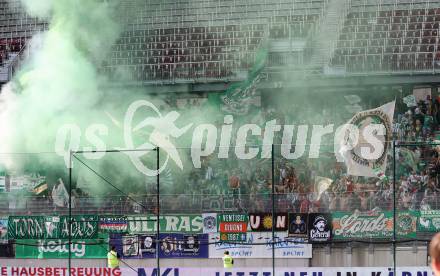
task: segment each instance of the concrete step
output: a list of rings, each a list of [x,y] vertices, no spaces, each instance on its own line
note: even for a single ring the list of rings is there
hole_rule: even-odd
[[[335,0],[329,2],[326,13],[316,34],[314,38],[312,43],[313,47],[313,54],[310,60],[310,67],[322,67],[326,65],[329,61],[333,53],[335,43],[338,38],[339,29],[342,28],[341,20],[345,19],[340,17],[345,15],[345,9],[350,8],[349,0]]]

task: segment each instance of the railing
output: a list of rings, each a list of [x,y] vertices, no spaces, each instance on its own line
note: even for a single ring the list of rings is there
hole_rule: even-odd
[[[348,74],[353,73],[353,74],[360,73],[388,73],[392,74],[407,73],[409,72],[414,73],[420,72],[421,73],[437,73],[440,69],[440,60],[436,60],[435,57],[429,58],[419,58],[415,57],[414,59],[399,59],[397,54],[391,54],[386,56],[395,57],[386,61],[384,54],[367,54],[365,55],[349,55],[343,56],[343,65]],[[380,58],[375,63],[367,62],[365,58],[376,57]]]
[[[17,54],[11,62],[8,68],[8,79],[11,80],[16,71],[19,69],[21,61],[22,61],[28,58],[29,56],[29,50],[27,46],[27,40],[25,43]]]
[[[332,213],[342,211],[356,211],[365,212],[374,210],[387,211],[393,211],[393,196],[391,190],[360,190],[349,192],[327,192],[318,196],[318,193],[302,193],[294,192],[275,195],[275,212],[308,213]],[[255,212],[272,212],[272,202],[270,194],[240,194],[238,190],[231,189],[231,193],[223,195],[215,194],[160,194],[160,207],[161,213],[169,213],[240,212],[246,213]],[[156,209],[156,194],[151,194],[134,197],[136,198],[120,196],[98,197],[78,197],[72,198],[72,212],[78,214],[90,214],[94,213],[105,214],[153,214]],[[64,214],[68,212],[68,208],[56,206],[50,198],[31,196],[9,201],[3,199],[0,208],[0,214],[6,215],[21,214],[33,215],[38,214],[50,214],[55,213]],[[412,193],[398,190],[396,210],[401,211],[410,210],[414,211],[421,210],[440,210],[440,198],[437,191]]]

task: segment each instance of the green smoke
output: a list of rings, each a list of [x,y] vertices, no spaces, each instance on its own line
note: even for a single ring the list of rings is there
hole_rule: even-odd
[[[128,16],[132,11],[126,9],[121,5],[128,1],[68,0],[22,0],[28,14],[49,22],[49,30],[34,37],[29,44],[30,56],[24,63],[12,82],[5,86],[0,101],[4,106],[0,118],[3,131],[1,135],[1,161],[10,170],[19,172],[28,170],[30,166],[39,167],[40,171],[58,170],[60,174],[66,172],[64,160],[53,152],[58,129],[65,124],[76,124],[83,132],[91,124],[103,123],[108,124],[109,120],[105,112],[119,112],[126,106],[114,104],[119,98],[109,100],[105,90],[101,88],[107,79],[99,75],[97,68],[108,55],[111,48],[119,36],[124,26],[117,20],[123,15]],[[108,148],[120,146],[119,136],[111,135],[111,128],[106,142]],[[84,133],[81,133],[81,147],[85,144]],[[136,97],[136,93],[126,91],[125,95]],[[17,152],[30,154],[4,154]]]
[[[112,19],[112,6],[101,1],[78,1],[58,0],[56,1],[34,1],[39,8],[43,6],[52,11],[49,31],[41,35],[41,46],[31,55],[30,59],[16,77],[15,81],[18,87],[16,105],[20,113],[15,117],[18,124],[14,138],[23,137],[16,142],[21,147],[21,151],[51,151],[54,137],[50,133],[56,133],[56,129],[65,123],[87,124],[89,120],[102,116],[98,107],[103,95],[103,91],[99,89],[96,66],[108,52],[112,44],[120,34],[120,25]],[[33,11],[33,1],[28,1],[26,7]],[[86,112],[87,116],[80,116]],[[38,13],[44,13],[40,9]]]
[[[0,97],[0,104],[5,106],[0,116],[0,123],[3,131],[0,135],[0,153],[21,152],[53,152],[57,132],[65,124],[78,125],[81,130],[81,138],[80,149],[90,145],[85,138],[85,130],[92,124],[102,123],[109,127],[109,132],[104,138],[107,149],[124,147],[121,125],[128,106],[133,101],[146,98],[144,89],[108,88],[107,82],[111,81],[101,74],[97,69],[102,62],[109,57],[111,46],[115,43],[125,27],[117,18],[129,18],[135,11],[127,10],[126,6],[137,7],[135,0],[104,1],[97,0],[22,0],[28,14],[49,22],[49,31],[33,38],[30,57],[25,62],[12,83],[6,86]],[[264,97],[265,102],[271,99],[276,112],[290,113],[293,120],[279,123],[304,124],[321,124],[334,121],[341,124],[352,115],[346,112],[344,98],[332,95],[312,94],[305,88],[295,91],[287,89],[282,93],[268,91]],[[145,179],[133,166],[125,154],[115,153],[98,160],[88,160],[79,155],[78,157],[113,183],[132,190],[143,185]],[[32,164],[48,171],[59,171],[66,173],[64,158],[52,153],[20,156],[1,154],[1,162],[11,169],[22,170]],[[177,123],[181,126],[191,123],[216,123],[220,130],[223,119],[219,111],[208,107],[193,108],[182,114]],[[96,188],[96,192],[102,192],[101,187],[108,187],[106,183],[87,168],[75,161],[74,171],[84,185]],[[244,123],[270,120],[270,115],[253,114],[249,117],[240,119]],[[191,146],[191,130],[190,133],[178,139],[175,144],[185,147]],[[185,168],[192,168],[188,149],[182,149],[181,157]],[[138,133],[136,146],[144,143],[149,133]],[[155,156],[150,154],[143,159],[154,169]],[[147,99],[155,104],[162,101],[157,96]],[[143,113],[138,115],[137,122],[149,114]],[[181,173],[186,176],[191,173],[189,169]],[[287,70],[299,69],[292,65]],[[239,125],[238,115],[234,121]],[[114,117],[115,121],[111,120],[107,114]]]
[[[109,88],[109,79],[98,71],[100,64],[110,56],[111,48],[124,30],[124,26],[117,18],[131,18],[135,11],[126,7],[140,7],[137,0],[102,1],[98,0],[21,0],[28,14],[49,22],[49,30],[34,37],[30,43],[30,56],[23,64],[11,83],[6,85],[0,96],[0,104],[4,106],[0,115],[0,123],[4,131],[0,135],[0,161],[9,171],[20,172],[36,170],[52,177],[54,183],[60,175],[66,177],[67,171],[64,159],[54,153],[55,143],[58,132],[62,126],[69,124],[78,126],[81,132],[79,150],[92,146],[86,138],[86,129],[93,124],[105,124],[108,128],[108,134],[100,137],[105,143],[107,149],[124,148],[122,125],[127,108],[134,100],[147,99],[158,107],[165,102],[157,97],[146,97],[144,89],[129,89],[122,85],[118,88]],[[97,193],[103,193],[114,190],[109,184],[95,174],[91,169],[103,176],[113,184],[126,190],[138,190],[145,187],[145,177],[132,164],[126,154],[115,153],[96,160],[87,159],[81,154],[74,155],[90,167],[85,167],[79,160],[73,159],[75,180]],[[218,114],[209,109],[201,108],[182,115],[177,123],[183,125],[190,123],[213,122]],[[142,132],[135,135],[136,145],[144,144],[149,133]],[[155,154],[148,154],[143,159],[153,170],[155,167]],[[186,147],[190,146],[191,135],[189,134],[175,142]],[[193,166],[183,153],[182,158],[186,168]],[[147,112],[137,116],[137,122],[151,114]],[[37,153],[19,155],[6,153]],[[128,75],[132,72],[126,71],[121,75]],[[182,150],[188,156],[189,150]],[[163,177],[164,182],[171,180]]]

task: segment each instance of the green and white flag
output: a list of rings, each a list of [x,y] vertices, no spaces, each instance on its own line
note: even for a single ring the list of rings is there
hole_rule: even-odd
[[[382,179],[386,176],[384,173],[386,168],[388,151],[391,147],[393,118],[395,106],[395,100],[384,105],[374,109],[363,111],[358,113],[348,122],[347,126],[352,126],[352,128],[347,127],[343,138],[340,142],[340,153],[347,168],[348,175],[374,177],[378,177]],[[383,133],[376,126],[382,126]]]
[[[54,186],[53,190],[52,191],[52,198],[55,205],[59,207],[67,207],[69,202],[69,195],[61,178],[58,181],[58,185]]]
[[[256,54],[254,64],[248,73],[248,77],[244,80],[240,82],[234,84],[229,87],[221,97],[222,106],[222,110],[225,112],[237,115],[244,115],[248,113],[252,105],[258,105],[257,100],[257,93],[256,89],[258,84],[262,79],[261,72],[264,67],[267,58],[268,52],[267,46],[263,45],[260,49]]]
[[[43,182],[37,185],[33,188],[33,192],[37,195],[43,194],[43,193],[47,192],[48,186],[46,182]]]

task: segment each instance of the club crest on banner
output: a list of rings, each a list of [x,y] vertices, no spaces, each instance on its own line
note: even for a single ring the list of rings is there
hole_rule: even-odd
[[[217,231],[217,214],[215,213],[204,213],[206,214],[202,214],[203,224],[203,233],[216,233]]]
[[[387,159],[387,154],[390,147],[390,141],[392,138],[392,127],[395,104],[395,100],[378,108],[364,111],[358,113],[350,120],[346,126],[344,135],[342,140],[340,152],[347,167],[347,173],[351,175],[374,177],[380,177],[385,171]]]

